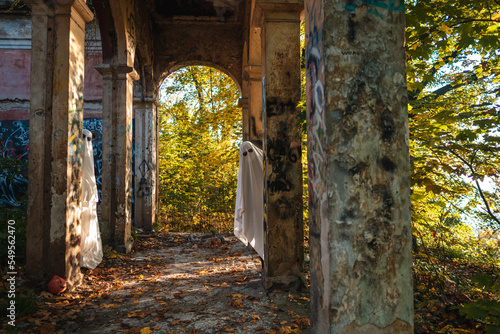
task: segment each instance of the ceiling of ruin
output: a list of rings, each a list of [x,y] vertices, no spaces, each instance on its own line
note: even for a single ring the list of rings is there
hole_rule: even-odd
[[[241,22],[245,9],[245,0],[145,0],[141,0],[141,7],[148,12],[154,23],[160,23],[164,21],[174,21],[178,20],[185,21],[196,21],[201,22],[205,21],[230,23],[233,22]],[[29,6],[24,5],[23,1],[17,2],[10,0],[0,0],[0,9],[4,12],[8,11],[13,14],[19,12],[30,12]],[[93,7],[93,0],[87,0],[87,3],[92,10]]]
[[[243,10],[242,8],[244,1],[242,0],[154,0],[154,16],[159,19],[201,20],[230,22],[238,21]]]

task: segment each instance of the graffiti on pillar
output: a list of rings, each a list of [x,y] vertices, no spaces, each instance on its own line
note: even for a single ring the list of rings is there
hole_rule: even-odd
[[[324,0],[305,0],[306,29],[306,79],[308,135],[308,169],[310,248],[311,270],[311,287],[316,285],[317,289],[312,289],[311,298],[311,319],[323,318],[327,319],[330,315],[328,313],[330,302],[331,279],[330,272],[329,237],[330,231],[328,215],[328,199],[326,161],[327,130],[325,112],[326,106],[324,81],[325,83],[325,66],[323,42],[324,37]]]
[[[279,116],[285,114],[290,114],[294,113],[297,108],[296,104],[292,101],[291,100],[287,102],[278,101],[278,99],[273,97],[269,97],[267,100],[266,110],[266,114],[269,116]]]
[[[127,126],[123,125],[122,125],[118,127],[116,132],[118,137],[125,136],[133,127],[133,120],[132,118]]]
[[[29,120],[17,120],[15,121],[0,121],[0,207],[6,207],[19,206],[25,203],[27,196],[28,174],[29,129]],[[83,129],[87,129],[93,133],[94,137],[92,141],[93,145],[94,159],[94,167],[99,197],[101,200],[102,180],[102,164],[103,160],[102,151],[102,135],[103,127],[101,118],[88,118],[83,120]],[[55,131],[52,135],[53,140],[60,140],[65,133],[63,129]],[[128,126],[122,129],[121,134],[124,134],[133,128],[133,121],[131,121]],[[132,144],[132,164],[134,155],[133,142]],[[75,122],[74,126],[79,126],[79,122]],[[78,150],[79,148],[70,148],[70,150]],[[132,202],[135,200],[132,195]]]
[[[88,118],[84,119],[83,128],[88,130],[93,133],[94,138],[92,139],[94,158],[94,168],[96,179],[96,183],[98,190],[99,198],[101,198],[102,182],[102,118]]]
[[[17,207],[25,204],[28,183],[27,179],[28,159],[28,145],[29,141],[28,126],[28,121],[0,121],[0,146],[1,150],[0,163],[0,207],[12,206]]]
[[[324,190],[325,179],[322,171],[322,167],[325,162],[324,157],[325,152],[324,148],[326,140],[325,134],[326,130],[324,110],[325,108],[325,95],[323,82],[324,74],[324,60],[322,50],[322,42],[323,34],[322,27],[318,21],[323,20],[322,13],[318,13],[319,9],[314,5],[309,9],[310,17],[308,29],[306,53],[307,63],[306,71],[307,79],[307,92],[308,96],[307,100],[308,134],[308,175],[309,199],[310,203],[317,198],[321,198]]]
[[[286,192],[291,191],[294,187],[293,179],[297,180],[297,175],[291,172],[294,170],[294,164],[301,161],[301,143],[291,143],[288,133],[293,130],[291,125],[284,121],[278,121],[275,128],[276,132],[276,136],[273,138],[269,138],[267,145],[267,150],[266,159],[269,161],[272,168],[272,172],[268,178],[268,188],[270,192]],[[270,104],[268,101],[268,108]]]
[[[324,119],[324,112],[325,102],[323,82],[318,77],[324,73],[319,73],[324,70],[324,62],[320,55],[318,47],[312,47],[308,55],[307,66],[308,83],[307,88],[309,95],[307,113],[308,111],[308,149],[310,152],[308,164],[310,198],[310,202],[320,195],[322,187],[319,185],[325,182],[322,174],[319,170],[320,166],[324,164],[324,151],[326,127]]]
[[[353,2],[355,3],[350,3],[345,6],[346,10],[350,12],[355,12],[357,8],[365,7],[367,12],[373,15],[381,18],[383,16],[377,12],[372,9],[369,9],[370,6],[388,10],[391,11],[397,11],[404,12],[404,0],[357,0]]]
[[[145,160],[143,160],[139,166],[138,168],[140,173],[141,173],[139,181],[139,186],[137,192],[137,197],[140,198],[144,198],[146,205],[151,205],[152,201],[152,187],[151,180],[147,178],[150,167],[149,163]]]

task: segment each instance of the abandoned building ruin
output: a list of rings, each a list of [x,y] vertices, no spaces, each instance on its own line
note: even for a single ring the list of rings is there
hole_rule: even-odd
[[[5,151],[16,152],[29,160],[28,182],[27,273],[41,280],[55,274],[66,278],[70,286],[76,286],[83,280],[79,265],[79,242],[82,133],[84,126],[96,133],[103,149],[100,153],[102,242],[124,252],[131,251],[131,221],[145,229],[152,229],[157,205],[158,111],[158,87],[171,72],[189,65],[208,65],[229,74],[240,88],[243,138],[259,144],[264,150],[264,210],[265,242],[264,283],[267,288],[298,286],[303,276],[303,243],[301,137],[297,116],[300,97],[300,24],[305,20],[306,50],[311,286],[311,322],[314,333],[413,333],[413,312],[407,100],[404,43],[404,0],[91,0],[27,0],[20,3],[1,1],[0,40],[0,119]],[[21,140],[17,147],[7,147],[9,133]],[[134,144],[135,183],[132,187],[132,148]],[[16,194],[8,193],[2,196],[3,204]],[[136,192],[132,210],[132,188]],[[16,188],[4,187],[4,193]],[[132,125],[135,139],[132,144]]]

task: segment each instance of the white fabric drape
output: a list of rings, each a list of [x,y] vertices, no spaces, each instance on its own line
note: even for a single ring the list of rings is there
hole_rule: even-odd
[[[263,153],[261,149],[246,140],[240,145],[239,167],[237,188],[235,212],[234,227],[234,234],[246,245],[250,244],[263,260],[264,256],[263,199]]]
[[[82,164],[83,168],[82,179],[82,190],[81,239],[81,266],[92,269],[96,268],[101,261],[103,256],[101,239],[97,216],[96,205],[98,201],[98,194],[94,170],[94,162],[92,140],[92,133],[87,130],[83,130],[84,135],[83,142],[83,151]]]

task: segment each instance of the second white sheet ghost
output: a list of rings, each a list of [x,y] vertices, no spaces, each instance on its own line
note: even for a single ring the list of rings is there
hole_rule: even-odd
[[[81,266],[87,268],[94,269],[102,260],[103,255],[101,238],[97,215],[96,206],[98,199],[98,194],[94,170],[94,164],[92,140],[92,133],[87,130],[83,130],[84,134],[83,153],[82,163],[83,167],[82,180],[82,203],[81,226]]]
[[[235,212],[234,227],[234,233],[245,245],[250,244],[263,260],[264,256],[263,199],[263,154],[262,150],[250,142],[246,141],[240,145],[239,167],[237,188]]]

